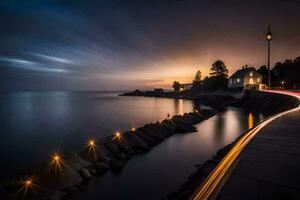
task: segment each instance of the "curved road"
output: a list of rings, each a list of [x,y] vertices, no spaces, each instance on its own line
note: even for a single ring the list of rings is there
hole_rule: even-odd
[[[215,190],[219,189],[218,187],[221,182],[225,178],[225,175],[230,169],[241,152],[245,147],[256,135],[262,128],[266,127],[269,123],[278,118],[284,115],[300,110],[300,107],[298,107],[275,115],[274,115],[259,124],[244,135],[234,146],[230,151],[204,181],[198,188],[190,198],[190,199],[195,200],[205,200],[210,198],[215,191]],[[279,93],[289,95],[299,98],[300,102],[300,92],[284,91],[278,91],[273,90],[264,92],[268,92]]]

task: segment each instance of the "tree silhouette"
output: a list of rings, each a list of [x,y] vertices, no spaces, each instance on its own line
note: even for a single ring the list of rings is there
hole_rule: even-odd
[[[219,60],[218,60],[213,63],[211,68],[210,69],[211,73],[210,71],[210,76],[213,77],[226,77],[224,78],[228,77],[228,69],[226,67],[225,63],[223,61]]]
[[[271,86],[274,87],[281,87],[282,85],[282,81],[284,81],[285,87],[287,89],[293,89],[296,85],[300,83],[300,57],[297,57],[293,60],[288,59],[283,62],[277,62],[272,68],[270,73],[271,77]],[[268,70],[266,66],[265,65],[260,67],[257,71],[263,76],[263,83],[267,84],[268,76]]]
[[[180,89],[180,83],[178,81],[174,81],[172,88],[173,88],[175,92],[179,91]]]
[[[262,76],[262,83],[267,84],[268,80],[268,69],[266,65],[261,66],[258,70],[257,69],[258,73],[260,73]]]
[[[295,85],[300,83],[300,57],[298,57],[293,60],[290,60],[288,59],[283,62],[277,62],[271,71],[271,76],[273,73],[274,78],[271,77],[272,83],[273,81],[273,86],[281,86],[281,82],[284,81],[285,83],[285,88],[289,88],[290,89],[294,88]]]
[[[201,77],[202,79],[201,75],[201,71],[199,69],[196,73],[194,80],[194,82],[197,82],[201,81]]]

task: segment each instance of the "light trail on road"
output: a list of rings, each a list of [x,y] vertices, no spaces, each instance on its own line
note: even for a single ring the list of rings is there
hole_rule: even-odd
[[[276,114],[268,118],[260,123],[252,129],[247,132],[234,146],[230,151],[217,166],[209,175],[193,194],[190,198],[190,200],[205,200],[209,199],[226,173],[230,168],[233,164],[238,156],[245,147],[260,130],[269,124],[269,123],[278,118],[289,113],[294,112],[300,110],[300,106],[296,107],[296,108]],[[294,96],[300,100],[300,92],[282,91],[274,91],[266,91],[269,92],[278,93],[286,95]]]

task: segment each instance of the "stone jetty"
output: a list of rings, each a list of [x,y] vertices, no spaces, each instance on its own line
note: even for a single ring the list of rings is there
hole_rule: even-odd
[[[145,153],[168,137],[181,133],[188,133],[197,131],[194,125],[215,115],[217,111],[210,109],[200,109],[202,110],[178,115],[153,123],[146,124],[142,127],[130,131],[120,132],[114,135],[106,137],[92,143],[80,152],[65,152],[59,156],[53,157],[51,163],[43,163],[30,169],[20,172],[8,180],[2,181],[0,194],[3,199],[11,199],[12,195],[17,198],[23,198],[25,194],[30,199],[36,199],[55,200],[60,199],[71,192],[82,190],[86,188],[90,180],[96,176],[100,176],[108,170],[117,171],[121,170],[129,159],[138,154]]]
[[[233,106],[241,107],[246,110],[259,112],[268,117],[273,115],[299,106],[299,102],[298,98],[291,96],[282,94],[252,90],[245,90],[243,96],[234,103]],[[242,138],[244,134],[239,137],[236,140],[218,151],[215,156],[203,163],[195,165],[196,171],[189,176],[188,180],[175,191],[168,195],[168,199],[179,200],[189,199],[194,192],[222,160],[237,142]],[[296,135],[299,128],[296,121],[300,117],[299,111],[293,115],[294,122],[286,116],[280,118],[281,122],[277,125],[281,128],[281,132],[287,131],[285,127],[291,127],[291,132],[293,132],[293,137],[285,136],[291,138],[288,140],[283,137],[277,138],[275,137],[271,139],[261,134],[257,138],[254,138],[254,141],[258,141],[262,138],[267,138],[269,143],[274,145],[273,149],[278,148],[278,144],[283,145],[289,145],[289,143],[283,143],[286,141],[297,140]],[[246,196],[241,192],[236,191],[250,191],[249,187],[245,190],[240,189],[240,181],[236,184],[231,184],[231,188],[228,186],[222,191],[220,196],[216,199],[245,199]],[[265,129],[269,129],[270,135],[276,135],[278,131],[271,126]],[[259,191],[257,186],[255,192],[251,191],[251,194],[258,196]],[[278,166],[278,161],[275,159],[273,163],[268,166]],[[247,199],[256,199],[251,195],[249,194]],[[258,199],[271,199],[269,194],[268,198],[261,197]],[[247,182],[243,182],[251,188],[253,185],[248,184]],[[266,171],[273,171],[266,167],[265,166]],[[285,140],[280,143],[280,138]],[[256,155],[251,154],[253,157],[257,156],[257,150]],[[257,161],[253,159],[253,164]],[[265,158],[262,157],[263,163]],[[285,119],[286,123],[282,123]],[[299,172],[296,176],[299,177]],[[236,196],[232,197],[234,193]],[[275,122],[272,124],[276,124],[276,120]],[[295,159],[290,162],[297,160]],[[272,176],[275,177],[274,173]],[[278,174],[276,176],[280,177]]]

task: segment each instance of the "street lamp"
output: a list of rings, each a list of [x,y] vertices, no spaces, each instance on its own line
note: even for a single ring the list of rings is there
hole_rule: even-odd
[[[113,139],[116,140],[121,141],[122,137],[120,132],[116,132],[114,135]]]
[[[271,84],[270,75],[270,43],[272,39],[272,34],[270,30],[270,26],[269,25],[268,30],[266,37],[268,44],[268,86],[269,90],[271,86],[270,82]]]

